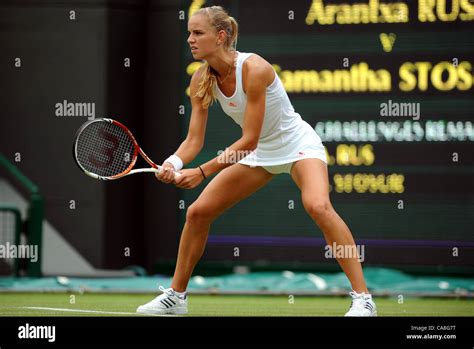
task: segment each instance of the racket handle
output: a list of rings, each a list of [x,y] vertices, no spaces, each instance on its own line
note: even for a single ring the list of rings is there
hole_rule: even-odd
[[[163,167],[159,165],[157,165],[157,169],[153,169],[156,170],[153,172],[157,173],[161,173],[163,169]],[[177,178],[181,176],[181,174],[175,171],[174,174],[176,179]]]
[[[131,170],[127,175],[129,175],[137,173],[143,173],[147,172],[154,173],[162,173],[160,172],[164,169],[161,166],[157,165],[159,167],[155,168],[144,168]],[[181,174],[175,171],[174,173],[176,178],[180,176],[181,176]]]

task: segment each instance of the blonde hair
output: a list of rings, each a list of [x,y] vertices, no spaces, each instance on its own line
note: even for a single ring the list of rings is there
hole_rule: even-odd
[[[225,45],[226,48],[230,50],[236,50],[238,34],[238,24],[234,18],[228,15],[228,13],[220,6],[213,6],[202,8],[192,14],[194,15],[203,15],[208,17],[211,25],[215,28],[217,32],[224,30],[227,34]],[[198,89],[196,96],[202,98],[202,105],[206,110],[216,99],[214,91],[214,87],[217,82],[216,73],[206,60],[204,63],[204,70],[200,80]]]

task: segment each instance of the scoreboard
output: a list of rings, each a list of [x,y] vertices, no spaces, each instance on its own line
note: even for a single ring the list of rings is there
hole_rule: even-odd
[[[404,248],[414,248],[419,252],[410,263],[451,264],[454,249],[472,249],[474,245],[473,213],[474,209],[474,131],[473,127],[474,101],[474,2],[458,0],[381,1],[330,1],[316,0],[281,1],[192,1],[186,2],[187,12],[203,6],[222,5],[237,19],[241,30],[237,46],[238,51],[257,53],[271,63],[282,81],[295,109],[320,135],[327,152],[331,197],[334,206],[353,232],[357,242],[373,247],[374,255],[377,249],[398,248],[401,254]],[[271,261],[294,261],[299,259],[299,248],[325,245],[321,232],[303,209],[298,189],[288,175],[279,175],[257,193],[233,207],[213,223],[209,240],[211,260],[214,246],[278,246],[287,248],[283,252],[267,257]],[[205,148],[191,166],[208,161],[240,137],[241,131],[216,103],[210,109]],[[186,23],[183,23],[183,75],[182,94],[185,113],[182,117],[183,137],[186,135],[191,107],[188,98],[190,77],[202,62],[194,62],[186,44]],[[191,191],[182,191],[182,202],[187,206],[195,200],[204,186]],[[432,248],[449,252],[445,260],[436,258]],[[371,261],[384,265],[384,254],[379,251],[379,257]],[[465,260],[457,265],[474,264],[471,258]]]

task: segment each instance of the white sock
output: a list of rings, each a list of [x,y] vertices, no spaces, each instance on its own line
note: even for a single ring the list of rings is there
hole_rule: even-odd
[[[352,292],[353,292],[357,295],[355,296],[360,296],[361,294],[364,298],[365,299],[372,299],[372,295],[369,293],[362,292],[360,293],[355,292],[357,291],[352,290]]]
[[[181,299],[185,299],[186,297],[186,291],[182,292],[180,292],[174,291],[175,295],[179,298]]]

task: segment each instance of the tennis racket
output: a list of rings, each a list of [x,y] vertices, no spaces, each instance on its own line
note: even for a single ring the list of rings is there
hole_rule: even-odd
[[[133,174],[146,172],[159,173],[162,171],[162,167],[154,163],[143,151],[138,144],[133,135],[124,125],[117,121],[106,118],[102,118],[86,122],[80,127],[75,136],[73,148],[74,159],[81,170],[87,175],[93,178],[101,180],[113,180]],[[139,153],[152,168],[146,168],[133,169],[137,160]],[[175,172],[175,178],[181,174]]]

